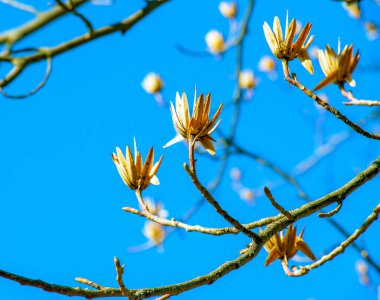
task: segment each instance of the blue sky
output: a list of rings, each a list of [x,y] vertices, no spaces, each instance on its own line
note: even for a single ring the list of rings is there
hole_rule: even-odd
[[[213,57],[191,57],[178,52],[176,44],[195,50],[206,51],[204,36],[212,28],[227,34],[229,23],[218,12],[219,1],[173,1],[163,6],[141,22],[124,36],[117,34],[103,38],[54,58],[52,75],[44,88],[35,95],[25,100],[15,101],[0,97],[0,122],[2,145],[0,149],[0,225],[1,231],[0,268],[22,275],[64,285],[77,286],[74,277],[85,277],[106,286],[117,286],[112,257],[117,256],[126,267],[125,282],[130,289],[170,284],[208,273],[224,262],[235,258],[249,241],[244,235],[216,237],[178,231],[165,240],[163,253],[154,249],[133,254],[127,249],[147,242],[142,232],[144,219],[121,211],[122,206],[138,207],[134,194],[122,182],[111,159],[115,147],[132,146],[134,136],[144,156],[153,145],[157,156],[164,154],[164,160],[158,174],[162,185],[148,188],[143,194],[163,202],[171,217],[180,217],[198,201],[199,195],[181,166],[187,158],[186,148],[181,143],[164,150],[162,146],[175,135],[169,111],[158,107],[152,97],[141,88],[141,82],[147,73],[153,71],[161,75],[166,85],[162,93],[166,101],[174,100],[176,91],[185,91],[192,99],[195,83],[200,93],[212,93],[212,112],[222,103],[229,104],[235,88],[234,73],[236,54],[234,48],[221,59]],[[322,47],[327,43],[335,48],[339,37],[342,44],[354,43],[355,49],[360,49],[361,60],[354,76],[358,85],[354,90],[359,98],[378,99],[379,72],[363,72],[359,69],[379,60],[379,41],[369,41],[360,22],[349,17],[339,3],[325,0],[309,2],[292,0],[256,1],[244,50],[243,69],[252,69],[261,80],[251,99],[244,101],[236,138],[238,143],[272,161],[285,170],[291,171],[296,164],[312,154],[315,148],[315,124],[318,117],[324,116],[322,127],[325,139],[350,129],[330,116],[317,110],[311,100],[279,78],[274,82],[256,68],[262,55],[271,55],[262,31],[263,21],[271,23],[277,14],[284,25],[286,11],[303,23],[311,22],[316,36],[313,44]],[[278,261],[264,269],[265,249],[252,262],[212,284],[180,295],[176,299],[248,299],[252,298],[333,299],[376,299],[375,288],[361,285],[354,265],[360,258],[354,250],[348,249],[344,255],[301,278],[287,278]],[[354,134],[309,172],[299,178],[302,186],[315,199],[345,183],[377,157],[380,149],[378,143]],[[215,194],[221,205],[244,223],[277,213],[265,197],[258,197],[253,205],[246,204],[232,188],[229,172],[232,168],[240,168],[244,174],[243,185],[255,189],[279,179],[276,175],[254,162],[243,157],[234,156],[229,160],[222,184]],[[359,226],[379,201],[379,179],[375,179],[349,197],[336,219],[350,232]],[[27,38],[15,47],[52,46],[85,32],[85,26],[71,15]],[[319,258],[343,238],[325,221],[313,216],[297,223],[299,227],[306,226],[305,240]],[[119,1],[110,6],[87,5],[80,9],[97,27],[118,21],[144,5],[144,1]],[[0,279],[0,299],[59,300],[67,297],[48,293]],[[44,63],[32,66],[5,90],[19,95],[34,87],[43,75]],[[344,100],[334,85],[323,90],[333,105],[355,121],[367,115],[374,109],[366,107],[346,107],[340,103]],[[0,31],[14,27],[33,17],[0,3]],[[228,224],[207,204],[188,223],[222,228]],[[380,264],[379,225],[375,223],[359,241]],[[273,191],[279,202],[291,210],[303,204],[292,187],[282,186]],[[310,76],[295,60],[290,66],[306,86],[313,87],[323,78],[318,62],[314,60],[315,76]],[[216,175],[219,163],[202,156],[197,163],[200,180],[207,183]],[[372,1],[363,1],[365,17],[374,21],[380,10]],[[221,116],[221,129],[229,130],[233,110],[226,105]],[[42,9],[49,7],[45,1],[28,1]],[[240,21],[247,1],[238,1]],[[380,284],[380,277],[370,270],[374,286]],[[367,125],[369,131],[379,130],[379,121]]]

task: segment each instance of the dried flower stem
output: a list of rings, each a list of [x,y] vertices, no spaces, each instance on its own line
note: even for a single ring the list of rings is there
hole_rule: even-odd
[[[135,192],[137,199],[142,209],[148,212],[149,213],[150,213],[149,210],[148,206],[147,206],[142,197],[142,191],[138,189]]]
[[[189,163],[191,172],[195,174],[196,173],[195,164],[196,161],[194,155],[195,139],[193,138],[191,138],[188,142],[189,159]]]
[[[102,290],[106,288],[104,287],[99,284],[89,280],[85,278],[80,277],[76,277],[75,280],[80,283],[90,286],[98,290]]]
[[[116,279],[119,285],[122,295],[127,297],[130,298],[135,298],[133,294],[125,287],[122,277],[124,272],[124,264],[123,267],[120,263],[119,259],[116,257],[114,257],[114,262],[117,274]]]
[[[290,212],[286,210],[277,202],[276,201],[273,196],[271,192],[268,187],[265,186],[264,189],[265,194],[270,201],[271,203],[274,207],[276,209],[282,214],[288,218],[289,220],[293,220],[294,218]]]
[[[344,115],[339,111],[330,105],[329,104],[299,82],[294,73],[292,78],[289,75],[289,69],[288,62],[283,60],[283,69],[286,81],[295,86],[312,99],[316,102],[323,107],[337,118],[342,121],[349,126],[355,131],[360,134],[368,138],[380,140],[380,134],[371,133],[365,130],[355,123],[350,120]]]
[[[377,220],[380,213],[380,204],[374,208],[374,209],[371,215],[369,215],[363,224],[350,236],[337,247],[332,251],[328,254],[324,256],[313,264],[301,267],[293,272],[289,272],[289,270],[285,270],[285,273],[289,276],[302,276],[306,274],[312,270],[321,266],[328,261],[332,260],[334,258],[338,255],[343,253],[347,247],[351,245],[354,241],[364,233],[375,220]]]
[[[331,217],[338,213],[342,207],[343,202],[339,201],[341,202],[338,202],[338,204],[335,209],[331,210],[331,211],[326,213],[322,212],[318,214],[318,217],[322,218],[326,218]]]

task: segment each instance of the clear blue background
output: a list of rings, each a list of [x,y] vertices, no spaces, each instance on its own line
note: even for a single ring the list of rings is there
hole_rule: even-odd
[[[127,248],[146,243],[142,231],[144,219],[121,211],[122,206],[138,207],[133,192],[124,186],[110,157],[116,146],[132,145],[134,135],[144,156],[153,144],[157,155],[166,154],[159,172],[160,187],[149,187],[145,194],[163,202],[173,217],[179,217],[196,203],[200,197],[181,166],[187,158],[186,148],[181,143],[165,150],[161,147],[175,135],[169,111],[158,107],[151,96],[142,91],[141,82],[148,71],[159,72],[165,81],[163,96],[168,101],[174,99],[176,91],[185,91],[192,97],[195,83],[199,92],[212,92],[214,111],[221,101],[227,104],[231,100],[236,83],[234,79],[235,50],[231,50],[220,60],[213,57],[198,58],[185,56],[176,49],[177,44],[196,50],[205,51],[204,35],[214,28],[227,34],[229,23],[218,12],[219,1],[189,1],[173,1],[165,5],[138,24],[124,36],[118,33],[98,40],[54,58],[52,75],[45,88],[23,102],[0,98],[0,131],[1,137],[0,160],[0,225],[1,231],[0,268],[18,274],[68,286],[79,286],[73,278],[81,276],[107,286],[116,286],[113,257],[117,256],[126,267],[125,282],[128,288],[144,288],[184,281],[211,271],[224,262],[237,257],[248,241],[244,235],[216,237],[178,231],[165,241],[162,254],[154,248],[146,252],[130,253]],[[244,102],[236,139],[239,143],[289,171],[299,162],[313,153],[315,146],[315,122],[319,114],[312,100],[280,79],[273,81],[257,71],[257,63],[263,55],[270,54],[262,30],[263,21],[271,23],[277,14],[284,25],[287,8],[291,17],[313,24],[312,33],[317,36],[313,44],[322,47],[327,43],[336,48],[338,36],[343,44],[353,43],[361,52],[360,64],[354,76],[358,84],[354,93],[363,98],[379,99],[378,84],[380,77],[378,72],[366,72],[360,69],[380,59],[378,41],[368,41],[361,23],[349,17],[340,4],[333,1],[256,1],[245,46],[243,67],[253,69],[260,80],[253,99]],[[360,284],[355,268],[359,255],[350,248],[342,256],[301,278],[287,278],[278,261],[265,269],[263,265],[267,254],[264,249],[254,261],[212,284],[182,294],[176,299],[376,299],[375,286],[380,284],[380,277],[370,270],[373,286],[367,287]],[[380,149],[378,142],[353,134],[351,138],[299,180],[312,198],[317,198],[345,183],[377,157]],[[277,213],[264,197],[257,198],[255,205],[248,206],[232,189],[228,171],[235,166],[244,172],[243,184],[252,189],[280,179],[276,175],[255,163],[242,157],[231,157],[222,185],[215,194],[220,203],[233,215],[246,222]],[[379,179],[375,179],[348,198],[336,219],[350,232],[359,226],[380,199]],[[86,32],[83,23],[75,16],[69,16],[29,37],[17,46],[52,46]],[[305,239],[318,257],[336,245],[344,238],[324,221],[313,216],[299,222],[299,226],[307,226]],[[143,1],[119,1],[110,6],[85,5],[80,10],[98,27],[120,20],[144,5]],[[0,299],[9,300],[66,299],[66,296],[51,294],[0,278]],[[11,93],[20,94],[33,88],[43,76],[44,63],[31,67],[6,90]],[[333,105],[356,121],[373,110],[367,107],[343,107],[343,99],[334,85],[324,90]],[[29,20],[32,16],[0,3],[0,30],[6,30]],[[375,223],[359,241],[380,264],[380,225]],[[217,227],[228,225],[207,204],[188,223]],[[273,191],[279,202],[290,210],[302,204],[293,188],[284,186]],[[307,86],[314,87],[324,76],[315,60],[316,75],[311,76],[295,61],[290,66]],[[201,157],[198,162],[198,173],[203,182],[211,181],[218,169],[218,162]],[[326,113],[323,128],[325,138],[349,129]],[[363,1],[365,17],[376,21],[380,9],[371,1]],[[221,128],[228,130],[233,109],[227,107],[223,110]],[[49,8],[45,1],[28,1],[41,9]],[[239,20],[248,1],[239,1]],[[379,124],[377,120],[366,127],[371,131],[378,130]]]

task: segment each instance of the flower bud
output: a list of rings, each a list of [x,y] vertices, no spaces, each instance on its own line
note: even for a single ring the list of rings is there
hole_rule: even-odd
[[[271,72],[275,70],[276,65],[275,60],[271,57],[266,55],[261,58],[258,65],[258,69],[262,72]]]
[[[146,92],[151,94],[155,94],[159,92],[160,92],[163,87],[163,82],[161,78],[158,74],[151,72],[146,75],[141,85]]]
[[[251,70],[248,70],[240,72],[239,77],[239,84],[240,88],[245,89],[249,89],[249,90],[253,89],[256,85],[256,80],[252,71]]]
[[[224,39],[222,35],[219,31],[215,30],[211,30],[206,34],[205,39],[207,46],[210,52],[214,54],[218,54],[224,51],[225,47],[225,44]]]
[[[231,19],[235,18],[235,17],[237,13],[237,6],[236,2],[228,2],[224,1],[219,4],[219,10],[222,15],[226,18]]]

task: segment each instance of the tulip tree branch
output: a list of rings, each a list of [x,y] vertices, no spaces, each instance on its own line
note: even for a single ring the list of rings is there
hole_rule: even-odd
[[[32,20],[19,27],[11,29],[5,32],[0,35],[0,44],[5,44],[9,50],[15,43],[20,41],[26,37],[42,28],[46,25],[63,16],[69,12],[60,6],[58,5],[44,12],[41,12]],[[71,4],[73,8],[79,7],[81,5],[90,1],[88,0],[71,0]]]
[[[236,144],[235,144],[238,154],[242,154],[252,159],[271,170],[275,173],[279,175],[284,181],[289,183],[294,186],[298,193],[298,196],[305,201],[308,202],[312,201],[312,198],[306,194],[306,193],[295,178],[274,164],[268,160],[257,154],[249,151]],[[364,260],[376,270],[379,275],[380,273],[380,267],[369,255],[365,249],[354,242],[352,247],[361,255]],[[324,219],[346,238],[350,235],[337,221],[331,218],[327,218],[329,219]],[[244,225],[248,228],[250,228],[251,223]],[[371,114],[370,118],[376,117],[376,112],[374,116]],[[277,219],[271,221],[277,221]],[[365,120],[362,121],[365,123]],[[365,255],[362,254],[365,253]]]
[[[142,299],[162,295],[176,295],[191,289],[208,284],[210,284],[234,270],[238,269],[249,262],[256,257],[260,250],[273,234],[285,228],[293,222],[281,215],[278,220],[266,227],[260,235],[257,243],[251,243],[243,254],[236,258],[226,262],[213,271],[205,275],[199,276],[193,279],[171,285],[152,288],[139,289],[135,290],[133,289],[129,290],[131,297]],[[366,169],[358,174],[351,180],[340,188],[314,201],[308,203],[291,212],[295,220],[301,219],[311,215],[337,201],[337,199],[344,199],[361,186],[374,177],[380,172],[380,157],[375,161]],[[123,295],[121,289],[109,288],[102,290],[91,290],[51,284],[40,280],[36,280],[0,270],[0,277],[6,278],[21,284],[36,287],[48,291],[70,296],[79,296],[88,298],[115,297],[119,297]]]
[[[170,0],[163,0],[161,1],[149,1],[144,7],[118,23],[102,27],[93,31],[92,34],[87,33],[83,35],[62,43],[54,47],[41,48],[37,53],[20,57],[14,57],[7,53],[0,55],[0,60],[6,61],[12,63],[13,67],[11,71],[0,81],[0,88],[3,88],[10,83],[30,65],[42,61],[47,57],[51,58],[102,37],[118,32],[123,34],[156,9]],[[9,48],[16,42],[34,32],[54,20],[69,12],[65,9],[58,5],[58,6],[49,11],[42,13],[34,20],[19,28],[15,28],[0,35],[0,44],[5,43]],[[73,9],[89,0],[71,0]]]
[[[286,270],[287,275],[292,276],[302,276],[307,274],[313,269],[317,268],[321,266],[325,263],[333,259],[340,254],[342,254],[348,246],[349,246],[357,239],[377,220],[380,213],[380,205],[377,205],[373,211],[367,218],[363,224],[351,235],[337,247],[332,251],[328,254],[322,257],[322,258],[310,265],[302,266],[298,269],[292,272],[287,272]]]
[[[297,79],[295,75],[291,78],[288,63],[289,62],[283,59],[283,69],[285,77],[285,80],[299,89],[308,96],[332,114],[337,118],[342,121],[349,126],[355,131],[360,134],[366,137],[371,139],[380,140],[380,134],[371,133],[365,130],[355,123],[350,120],[344,115],[339,111],[330,105],[325,101],[319,97],[309,89],[300,83]]]

